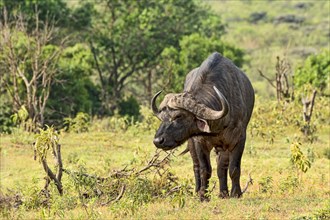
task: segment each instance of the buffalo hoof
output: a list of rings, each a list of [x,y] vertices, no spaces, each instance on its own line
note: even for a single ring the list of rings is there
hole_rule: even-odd
[[[220,198],[225,199],[229,197],[229,192],[226,190],[222,191],[221,191],[219,195]]]
[[[240,187],[239,185],[237,186],[233,186],[231,190],[230,197],[235,198],[240,198],[242,196],[242,192]]]
[[[230,196],[232,198],[238,198],[242,197],[242,192],[233,192],[235,193],[231,193]]]
[[[209,202],[210,200],[210,196],[207,195],[203,192],[204,193],[200,192],[199,192],[199,196],[200,202]]]
[[[210,201],[210,197],[206,196],[200,196],[200,201],[203,202],[209,202]]]

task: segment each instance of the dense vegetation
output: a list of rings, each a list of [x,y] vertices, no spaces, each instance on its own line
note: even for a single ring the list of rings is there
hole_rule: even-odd
[[[1,218],[18,219],[105,219],[122,218],[166,219],[170,218],[201,219],[330,219],[330,164],[329,134],[330,130],[330,75],[329,28],[328,1],[201,1],[180,0],[160,1],[82,0],[76,1],[54,0],[35,1],[19,0],[0,0],[0,210]],[[242,161],[242,188],[251,175],[254,182],[241,199],[220,199],[214,159],[209,203],[200,203],[194,192],[192,162],[188,155],[178,156],[183,147],[171,152],[156,151],[151,141],[159,122],[149,110],[149,101],[155,91],[176,92],[181,91],[186,73],[198,65],[213,51],[219,51],[247,73],[256,91],[256,103],[252,119],[248,129],[248,139]]]
[[[96,116],[110,116],[118,112],[124,115],[137,116],[138,112],[136,101],[141,104],[149,102],[154,91],[161,89],[169,91],[182,86],[185,73],[198,64],[212,51],[217,50],[227,55],[240,65],[242,64],[242,51],[217,39],[224,34],[224,26],[219,18],[205,6],[199,6],[193,1],[100,1],[92,3],[87,1],[65,3],[65,1],[43,1],[37,4],[29,1],[22,1],[18,4],[3,0],[1,4],[1,72],[2,78],[1,85],[4,90],[1,94],[4,108],[1,118],[7,117],[25,105],[31,122],[41,127],[45,124],[60,124],[64,117],[74,116],[81,111]],[[3,131],[9,129],[1,126]],[[201,48],[204,52],[200,53]]]

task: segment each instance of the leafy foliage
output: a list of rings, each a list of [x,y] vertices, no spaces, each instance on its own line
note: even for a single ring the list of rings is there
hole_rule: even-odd
[[[14,124],[21,124],[25,122],[28,118],[28,112],[25,106],[23,105],[18,111],[18,112],[12,115],[11,118]]]
[[[8,102],[1,100],[0,101],[0,133],[10,133],[12,132],[12,128],[14,125],[14,124],[10,117],[12,114],[12,109],[9,107]]]
[[[152,132],[156,131],[159,126],[160,122],[158,118],[155,117],[152,111],[149,107],[145,106],[141,106],[140,110],[141,120],[135,124],[135,128],[136,127],[138,131],[143,132]]]
[[[54,128],[53,127],[45,126],[48,128],[44,129],[39,129],[40,133],[35,135],[36,140],[34,145],[35,149],[37,155],[40,160],[45,159],[47,158],[47,154],[49,150],[56,151],[56,150],[58,143],[58,135]]]
[[[181,0],[177,1],[132,1],[102,0],[96,2],[83,0],[75,1],[23,1],[0,0],[0,8],[6,6],[10,15],[10,23],[21,11],[27,20],[29,30],[34,29],[35,6],[40,10],[40,25],[47,17],[56,19],[55,27],[58,37],[52,38],[49,46],[45,47],[42,56],[46,57],[59,46],[60,38],[69,34],[70,40],[58,63],[52,63],[58,71],[51,85],[50,97],[46,107],[45,122],[62,126],[64,118],[77,116],[66,120],[70,134],[63,131],[59,134],[45,130],[38,143],[41,156],[52,150],[51,136],[63,137],[65,149],[63,156],[67,166],[63,186],[65,190],[62,197],[56,191],[56,184],[51,182],[47,191],[40,191],[43,179],[36,172],[34,165],[30,163],[31,155],[29,135],[14,129],[12,136],[0,134],[1,171],[0,213],[2,217],[12,219],[39,218],[43,219],[70,218],[74,219],[129,218],[143,219],[158,218],[242,219],[247,218],[273,219],[286,217],[293,218],[303,212],[301,219],[329,218],[329,206],[327,185],[329,152],[328,137],[330,118],[329,99],[318,95],[311,125],[314,141],[305,140],[300,131],[304,126],[300,101],[288,103],[278,103],[273,100],[273,93],[258,77],[258,69],[267,70],[274,66],[275,56],[285,54],[296,63],[302,58],[328,45],[327,1],[308,3],[298,7],[294,0],[283,4],[278,1],[269,1],[256,4],[250,1],[205,1],[213,7],[204,7],[200,1]],[[154,90],[181,91],[185,75],[216,49],[245,70],[253,82],[258,94],[254,113],[249,127],[247,145],[251,154],[245,154],[242,178],[246,177],[246,170],[255,169],[259,175],[258,184],[241,200],[232,200],[221,203],[217,198],[218,189],[210,193],[212,200],[208,204],[200,203],[192,196],[193,176],[189,156],[174,157],[170,164],[166,162],[160,173],[154,170],[139,176],[135,173],[144,168],[152,150],[152,138],[159,122],[146,104]],[[13,101],[4,101],[13,89],[13,83],[3,76],[5,66],[0,64],[0,126],[14,124],[8,122],[17,109],[12,109]],[[301,65],[301,71],[307,70],[317,74],[312,83],[328,83],[327,72],[318,73],[319,69],[328,71],[325,63],[308,58],[311,65]],[[292,23],[272,24],[280,13],[294,14],[293,18],[306,17],[299,25]],[[22,58],[27,54],[25,45],[29,38],[18,33],[14,48]],[[29,72],[31,68],[31,61],[27,59],[20,67]],[[287,147],[292,136],[296,137],[292,151]],[[19,80],[19,94],[22,98],[26,93]],[[295,160],[292,169],[287,167],[289,159]],[[0,61],[9,57],[0,52]],[[300,179],[296,172],[304,175],[305,179]],[[322,93],[329,93],[326,85]],[[304,89],[302,85],[296,96]],[[217,9],[217,15],[210,10]]]
[[[92,74],[92,54],[87,46],[79,43],[73,46],[66,48],[60,58],[58,67],[59,69],[59,73],[54,84],[52,84],[50,97],[48,102],[46,115],[49,122],[55,124],[59,124],[58,120],[61,120],[65,116],[75,115],[79,112],[86,112],[94,114],[98,114],[100,109],[99,90],[97,86],[92,81],[90,77]]]
[[[17,126],[16,128],[12,129],[14,132],[15,133],[20,133],[25,131],[30,132],[34,130],[35,128],[35,124],[33,123],[31,118],[29,118],[29,114],[25,106],[26,105],[22,105],[20,109],[17,112],[10,116],[11,121],[12,119],[13,124]]]
[[[263,177],[259,182],[259,191],[262,193],[271,193],[273,192],[272,187],[273,189],[273,178],[270,176],[265,176],[267,177]]]
[[[322,92],[329,92],[330,74],[330,51],[329,49],[325,49],[316,55],[312,55],[307,58],[303,64],[296,69],[295,74],[295,84],[297,88],[301,88],[308,84],[312,85],[313,87],[318,89]]]
[[[224,56],[230,59],[238,66],[242,66],[243,62],[243,51],[239,49],[234,46],[226,44],[217,38],[216,37],[210,38],[198,33],[196,33],[183,37],[180,41],[180,49],[176,49],[173,47],[167,48],[163,51],[162,56],[162,65],[163,69],[161,71],[164,75],[164,83],[170,83],[166,85],[168,90],[182,91],[184,80],[185,82],[185,76],[192,70],[201,65],[201,64],[211,53],[216,51],[220,53]],[[168,81],[169,78],[172,81]]]
[[[64,121],[65,130],[78,133],[87,132],[89,128],[90,124],[90,118],[89,114],[82,112],[78,112],[75,118],[65,118]]]
[[[123,116],[128,115],[126,116],[133,117],[135,121],[136,120],[138,119],[139,115],[140,106],[137,100],[133,96],[129,96],[126,100],[123,100],[119,102],[119,114]]]
[[[311,169],[311,163],[305,155],[304,155],[299,146],[301,146],[301,143],[297,142],[293,142],[290,147],[291,151],[291,156],[290,160],[293,165],[300,171],[304,172],[305,173],[307,172],[310,167]]]
[[[99,11],[96,17],[98,22],[94,24],[92,28],[95,33],[90,42],[90,46],[94,56],[95,64],[95,69],[98,74],[102,92],[101,96],[103,111],[113,113],[113,109],[117,108],[118,103],[123,96],[123,89],[126,85],[129,79],[135,79],[131,84],[126,86],[136,94],[140,94],[141,97],[150,99],[153,82],[150,80],[146,82],[147,75],[154,71],[160,63],[161,54],[165,48],[172,47],[178,48],[181,38],[196,32],[201,33],[206,36],[215,36],[219,37],[223,32],[223,26],[220,20],[205,8],[199,7],[194,1],[182,0],[177,1],[118,1],[109,1],[103,5],[105,12]],[[109,57],[111,57],[111,62],[107,62]],[[144,92],[148,90],[147,96]]]
[[[299,184],[299,180],[297,175],[294,175],[290,174],[284,179],[280,182],[279,188],[280,192],[285,193],[283,194],[293,193],[298,189],[300,185]]]

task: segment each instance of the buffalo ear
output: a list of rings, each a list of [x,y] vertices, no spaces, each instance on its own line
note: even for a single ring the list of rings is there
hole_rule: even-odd
[[[199,130],[203,132],[210,133],[211,131],[209,126],[206,120],[202,119],[197,117],[197,126]]]

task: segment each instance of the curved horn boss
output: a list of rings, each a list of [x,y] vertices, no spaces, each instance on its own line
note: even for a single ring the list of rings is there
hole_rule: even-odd
[[[228,102],[224,96],[221,93],[214,85],[213,87],[218,96],[222,106],[222,110],[218,111],[212,109],[208,107],[203,104],[197,102],[191,97],[188,94],[184,93],[179,94],[170,99],[168,103],[168,106],[172,108],[181,108],[191,112],[197,116],[199,118],[201,118],[207,120],[215,120],[220,119],[227,115],[229,108]]]

